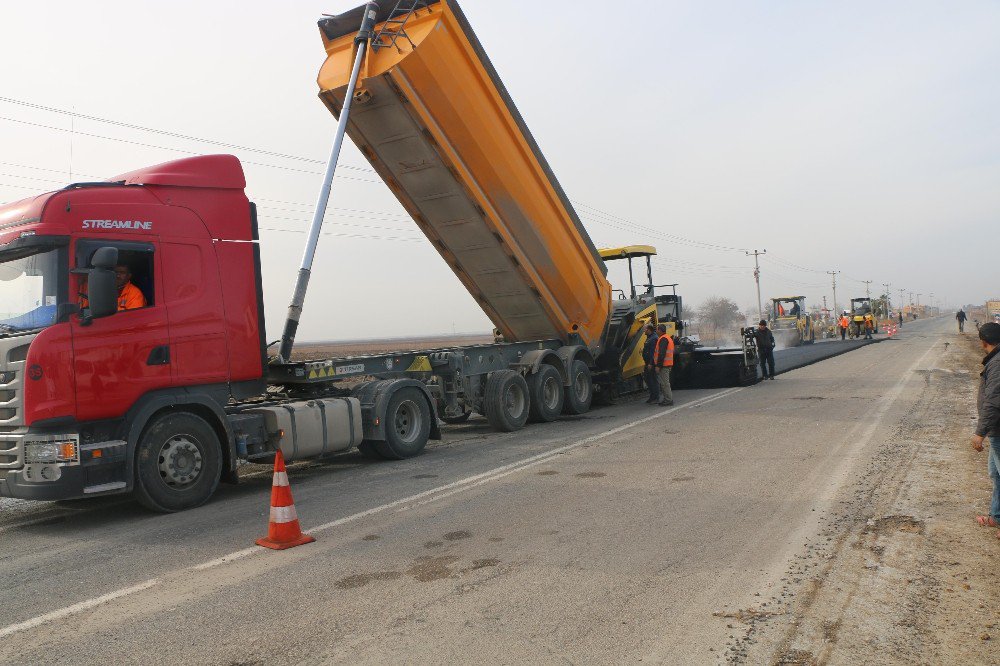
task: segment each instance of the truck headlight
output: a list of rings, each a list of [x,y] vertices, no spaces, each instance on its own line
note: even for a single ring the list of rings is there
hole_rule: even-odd
[[[48,440],[26,440],[24,448],[25,462],[29,464],[36,463],[79,463],[79,453],[78,440],[74,437],[56,437]]]

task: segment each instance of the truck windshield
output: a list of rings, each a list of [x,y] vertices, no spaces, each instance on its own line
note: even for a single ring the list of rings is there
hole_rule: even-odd
[[[59,264],[59,249],[40,248],[30,255],[19,254],[9,259],[0,258],[0,335],[37,330],[55,323],[57,305]]]

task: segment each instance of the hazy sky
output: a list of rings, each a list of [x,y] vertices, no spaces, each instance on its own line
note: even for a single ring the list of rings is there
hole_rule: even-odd
[[[804,293],[812,303],[833,295],[827,270],[839,270],[838,301],[865,293],[861,279],[890,284],[949,303],[977,302],[1000,294],[997,233],[1000,210],[1000,2],[647,2],[617,3],[465,0],[462,7],[597,246],[650,243],[658,247],[657,282],[677,282],[689,306],[711,295],[729,296],[745,307],[756,301],[748,248],[768,249],[762,263],[763,296]],[[278,338],[335,122],[316,96],[315,76],[325,56],[316,26],[319,14],[344,12],[360,2],[131,2],[5,3],[0,11],[0,201],[14,200],[76,180],[96,179],[193,153],[232,152],[245,161],[250,195],[260,207],[268,336]],[[298,337],[302,340],[489,330],[491,324],[353,146],[346,146],[335,188]],[[208,144],[26,107],[12,100],[303,158],[293,159]]]

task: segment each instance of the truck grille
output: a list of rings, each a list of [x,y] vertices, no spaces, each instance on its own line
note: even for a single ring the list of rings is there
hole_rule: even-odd
[[[0,434],[0,469],[19,468],[23,466],[23,434]]]
[[[28,348],[33,337],[19,336],[0,339],[0,433],[11,427],[17,428],[24,425],[23,396],[24,369]],[[0,467],[5,461],[4,442],[0,440]]]

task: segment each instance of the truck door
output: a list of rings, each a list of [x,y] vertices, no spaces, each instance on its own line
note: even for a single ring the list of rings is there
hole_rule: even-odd
[[[94,251],[100,247],[116,247],[119,251],[119,269],[126,268],[133,288],[119,299],[119,312],[84,325],[78,316],[71,319],[77,391],[77,418],[81,420],[121,417],[144,393],[171,386],[171,355],[167,315],[163,300],[157,242],[116,242],[111,240],[81,239],[76,242],[73,253],[76,268],[87,268]],[[73,282],[84,300],[86,290],[85,279],[76,274]]]

